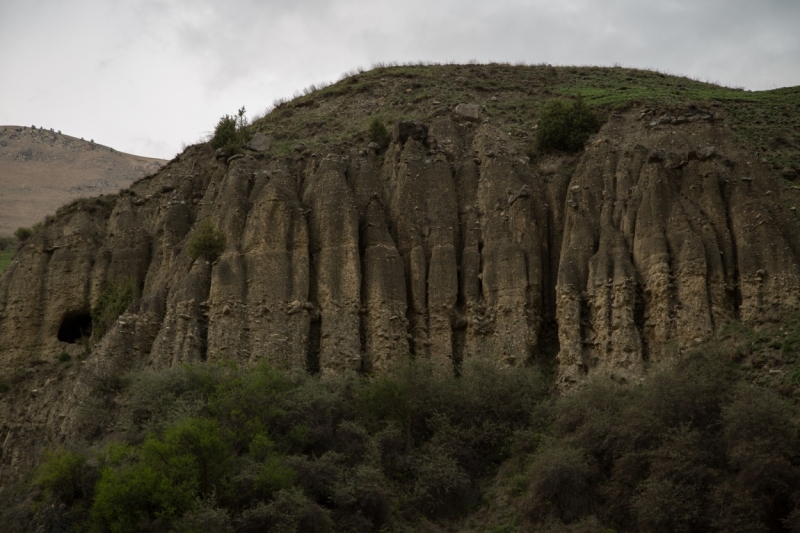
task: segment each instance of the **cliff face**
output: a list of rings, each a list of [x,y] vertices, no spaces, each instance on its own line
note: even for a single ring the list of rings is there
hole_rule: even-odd
[[[429,357],[443,373],[465,358],[484,356],[506,365],[522,365],[537,357],[542,337],[557,323],[560,380],[575,381],[589,373],[604,372],[631,379],[642,375],[644,361],[668,359],[737,318],[750,323],[768,308],[794,308],[798,303],[800,235],[781,182],[736,146],[723,126],[707,119],[678,126],[651,127],[637,109],[612,117],[577,160],[530,160],[513,141],[491,124],[463,121],[458,115],[437,117],[428,123],[400,123],[385,155],[370,149],[341,154],[300,154],[290,160],[258,154],[218,162],[205,146],[194,147],[156,176],[139,182],[121,197],[76,203],[19,255],[0,285],[0,333],[4,341],[3,365],[8,368],[36,355],[77,349],[63,333],[88,314],[103,287],[132,277],[143,295],[92,353],[91,361],[126,360],[159,367],[207,359],[260,360],[325,372],[378,371],[398,357]],[[199,221],[210,218],[226,236],[227,248],[213,265],[202,259],[192,263],[184,249]]]
[[[510,136],[475,107],[433,115],[423,122],[399,122],[386,151],[360,146],[332,154],[300,145],[287,156],[258,151],[220,161],[206,144],[192,147],[157,173],[117,196],[79,201],[66,208],[20,252],[0,281],[0,371],[25,385],[3,400],[3,463],[15,470],[34,460],[24,449],[76,438],[76,413],[100,381],[126,370],[206,360],[261,361],[325,373],[351,371],[378,372],[400,358],[429,358],[437,371],[451,373],[465,358],[484,357],[503,365],[525,365],[557,346],[558,380],[565,387],[598,372],[622,381],[641,379],[648,362],[668,361],[735,319],[753,324],[767,314],[797,308],[800,289],[800,234],[789,187],[735,141],[718,111],[686,108],[684,122],[660,124],[654,110],[637,106],[613,114],[580,156],[529,157],[525,142]],[[79,358],[91,311],[105,287],[132,279],[141,294],[81,363],[47,374],[36,369],[64,351]],[[189,260],[185,247],[205,218],[226,235],[226,249],[215,262]],[[24,406],[28,397],[40,407],[34,412]]]

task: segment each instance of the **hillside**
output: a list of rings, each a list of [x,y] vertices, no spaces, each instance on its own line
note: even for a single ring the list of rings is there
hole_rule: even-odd
[[[57,132],[20,126],[0,126],[0,236],[10,236],[18,227],[29,227],[55,213],[56,209],[77,198],[111,193],[127,187],[135,180],[158,170],[167,161],[117,152],[112,148]]]
[[[800,187],[794,184],[800,164],[800,87],[750,93],[653,72],[621,69],[449,65],[377,68],[282,103],[239,133],[247,137],[222,150],[198,144],[120,193],[81,199],[61,208],[18,253],[0,279],[1,487],[7,497],[22,502],[6,521],[90,520],[100,529],[135,530],[140,519],[157,531],[219,521],[221,530],[256,531],[259,523],[291,523],[287,530],[461,530],[466,531],[573,530],[674,531],[789,530],[799,519],[796,457],[800,283]],[[581,97],[602,124],[577,153],[544,152],[533,141],[551,99]],[[102,487],[154,470],[168,483],[184,483],[183,501],[151,500],[146,514],[117,515],[116,496]],[[74,466],[66,493],[33,473],[41,451],[61,446],[70,451],[55,458]],[[779,488],[744,467],[748,448],[783,481]],[[174,470],[189,460],[229,465],[213,475]],[[176,452],[205,433],[216,456]],[[53,514],[24,515],[31,498],[51,498]],[[716,511],[712,518],[680,498],[684,487]],[[756,419],[766,420],[758,433],[740,430]],[[25,476],[40,478],[39,491],[25,489]],[[166,520],[154,508],[175,513]]]

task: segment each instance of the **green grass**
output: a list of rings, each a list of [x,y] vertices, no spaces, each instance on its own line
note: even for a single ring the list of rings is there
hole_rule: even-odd
[[[14,252],[9,250],[0,251],[0,274],[9,266],[13,257]]]
[[[311,152],[329,153],[369,143],[367,129],[375,117],[389,127],[399,120],[414,119],[429,121],[462,102],[475,102],[485,106],[485,117],[494,125],[523,142],[530,142],[542,108],[550,99],[582,96],[585,102],[604,115],[633,104],[650,106],[658,110],[679,109],[693,103],[722,114],[736,139],[748,149],[756,152],[777,171],[787,167],[800,168],[800,87],[761,91],[748,91],[654,71],[612,67],[585,67],[515,66],[506,64],[470,65],[408,65],[378,68],[350,76],[334,84],[314,90],[283,103],[250,126],[274,138],[275,155],[293,155],[292,148],[299,142],[305,143]]]

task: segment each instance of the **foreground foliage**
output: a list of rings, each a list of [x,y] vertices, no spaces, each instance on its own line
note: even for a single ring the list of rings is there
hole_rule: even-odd
[[[510,456],[509,440],[517,429],[528,426],[531,412],[545,397],[544,381],[536,370],[506,370],[478,363],[467,365],[460,379],[435,376],[426,366],[406,365],[383,378],[367,379],[353,375],[323,378],[280,372],[264,365],[248,371],[236,367],[204,364],[137,376],[126,393],[131,425],[128,442],[114,443],[96,452],[95,459],[74,464],[96,464],[94,486],[86,494],[72,490],[75,469],[60,468],[48,457],[41,472],[64,471],[66,480],[51,481],[52,475],[40,476],[39,486],[48,487],[43,496],[72,508],[72,528],[94,531],[375,531],[393,524],[461,515],[480,501],[477,479],[493,475],[499,464]],[[86,510],[80,518],[75,517],[77,508]]]
[[[438,376],[423,364],[402,365],[382,377],[337,376],[321,377],[277,371],[265,365],[249,370],[232,365],[202,364],[139,374],[125,392],[122,419],[128,422],[127,440],[81,454],[59,451],[47,455],[36,479],[42,508],[62,509],[50,522],[77,531],[228,531],[352,531],[359,532],[424,530],[436,522],[456,521],[489,506],[496,491],[511,493],[510,514],[484,518],[487,531],[793,531],[800,527],[800,444],[798,407],[771,390],[740,381],[735,366],[717,354],[696,354],[679,369],[656,370],[642,385],[624,387],[599,379],[566,396],[547,396],[547,381],[534,369],[503,369],[478,361],[467,361],[460,377]]]

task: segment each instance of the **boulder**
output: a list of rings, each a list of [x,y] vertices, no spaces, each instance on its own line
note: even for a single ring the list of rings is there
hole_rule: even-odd
[[[267,152],[270,148],[271,142],[270,138],[261,132],[257,132],[251,140],[246,146],[246,148],[256,151],[263,152]]]
[[[460,103],[455,107],[455,111],[456,115],[463,119],[472,120],[480,120],[480,107],[476,104],[472,104]]]

